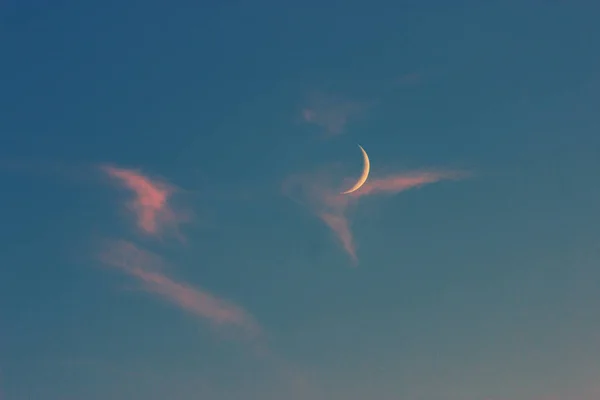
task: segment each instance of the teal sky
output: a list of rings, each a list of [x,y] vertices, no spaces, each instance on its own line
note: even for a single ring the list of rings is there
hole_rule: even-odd
[[[0,3],[0,377],[0,400],[238,400],[595,400],[600,398],[600,290],[600,134],[600,24],[600,6],[591,1],[477,1],[215,2],[104,1],[98,2],[10,0]],[[361,174],[359,143],[369,153],[371,168],[367,183],[352,195],[340,196]]]

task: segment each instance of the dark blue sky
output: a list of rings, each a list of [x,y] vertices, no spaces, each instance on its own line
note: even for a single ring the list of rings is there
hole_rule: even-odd
[[[174,399],[346,399],[543,400],[596,400],[600,367],[598,345],[600,172],[600,45],[599,6],[587,1],[423,2],[208,2],[108,1],[9,1],[0,4],[0,283],[0,399]],[[354,196],[340,197],[337,190],[360,173],[359,143],[372,159],[369,180]]]

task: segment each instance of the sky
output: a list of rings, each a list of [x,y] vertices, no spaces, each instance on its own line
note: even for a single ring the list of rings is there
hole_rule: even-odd
[[[301,3],[268,1],[177,2],[143,1],[6,0],[0,3],[0,372],[0,400],[234,400],[597,400],[600,396],[600,290],[600,113],[600,44],[599,5],[590,1],[310,1]],[[342,195],[361,175],[363,159],[358,144],[369,154],[371,169],[366,183],[354,193]]]

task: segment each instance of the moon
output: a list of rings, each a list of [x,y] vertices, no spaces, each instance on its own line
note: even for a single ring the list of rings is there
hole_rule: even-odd
[[[353,192],[359,189],[367,180],[370,170],[370,161],[368,156],[366,152],[362,146],[358,145],[363,155],[364,167],[361,175],[356,183],[349,189],[346,191],[340,193],[343,194],[348,194]]]

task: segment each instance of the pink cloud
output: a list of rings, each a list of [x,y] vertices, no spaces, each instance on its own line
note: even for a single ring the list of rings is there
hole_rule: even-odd
[[[362,113],[366,107],[363,104],[318,92],[312,94],[309,98],[308,104],[302,109],[302,117],[305,122],[313,124],[325,129],[327,135],[338,135],[342,133],[350,118],[355,117]]]
[[[100,255],[100,260],[107,265],[118,268],[137,280],[145,291],[155,295],[172,304],[196,316],[206,320],[217,326],[230,326],[237,327],[254,336],[260,333],[260,329],[252,317],[240,307],[228,301],[221,299],[206,291],[191,286],[186,283],[177,281],[167,276],[163,270],[168,266],[161,257],[148,251],[140,249],[130,242],[124,241],[109,242],[105,249]]]
[[[467,175],[463,173],[450,171],[429,172],[425,171],[411,172],[394,174],[381,178],[372,178],[365,183],[362,188],[348,195],[341,195],[342,188],[349,187],[346,183],[341,186],[333,184],[332,174],[323,172],[293,176],[284,181],[283,188],[284,193],[300,204],[306,207],[316,216],[322,220],[335,235],[344,250],[355,266],[358,262],[356,244],[351,230],[350,215],[353,207],[357,205],[360,198],[380,194],[395,194],[410,189],[437,182],[443,180],[458,179]]]
[[[432,172],[422,171],[391,175],[383,178],[377,178],[367,181],[360,189],[355,192],[351,193],[351,197],[361,197],[381,193],[389,193],[394,194],[406,190],[442,180],[457,179],[465,177],[465,173],[454,171],[440,171]]]
[[[149,235],[160,235],[168,226],[179,235],[178,226],[181,222],[189,221],[189,216],[181,212],[175,212],[169,203],[171,197],[175,191],[175,187],[165,182],[153,180],[136,170],[126,169],[109,166],[102,166],[101,169],[112,178],[117,180],[125,187],[134,193],[134,197],[128,204],[128,208],[135,213],[137,219],[137,223],[142,232]]]

